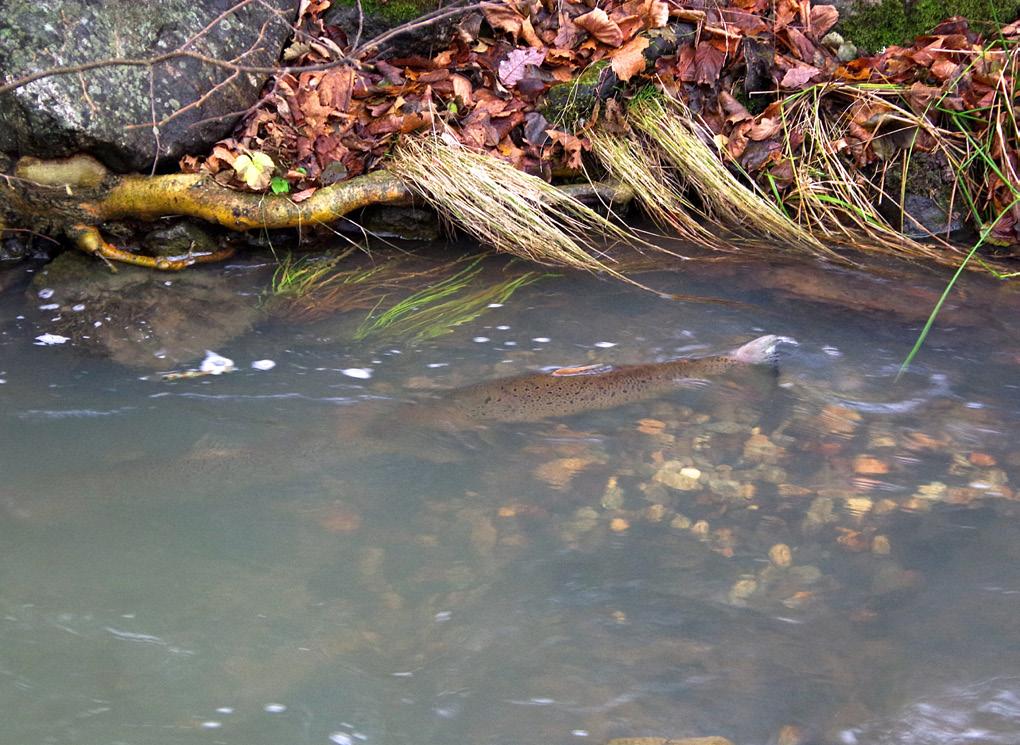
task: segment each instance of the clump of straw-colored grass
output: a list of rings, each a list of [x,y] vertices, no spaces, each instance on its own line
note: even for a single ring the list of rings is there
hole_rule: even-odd
[[[675,168],[683,185],[698,194],[709,218],[722,222],[733,228],[752,234],[755,239],[774,239],[788,245],[832,258],[835,254],[783,212],[781,206],[766,198],[751,184],[742,183],[727,167],[727,156],[720,149],[710,147],[706,142],[712,142],[711,133],[695,119],[694,115],[682,102],[672,99],[667,102],[660,97],[643,96],[635,99],[628,108],[628,121],[661,150],[663,159]]]
[[[785,204],[809,230],[835,242],[868,252],[945,263],[956,253],[953,247],[934,236],[935,244],[920,243],[890,224],[876,207],[884,199],[902,204],[904,194],[894,196],[886,194],[878,180],[866,178],[844,151],[856,109],[864,106],[884,113],[883,120],[896,122],[895,128],[884,128],[877,138],[913,130],[933,138],[936,146],[953,159],[950,133],[935,128],[923,115],[915,114],[897,101],[903,89],[897,85],[882,88],[823,83],[790,96],[783,102],[784,156],[792,174],[792,183],[786,187]],[[826,97],[842,99],[841,107],[827,106]],[[911,146],[901,153],[906,168],[912,150]]]
[[[673,231],[680,237],[702,246],[718,248],[723,245],[705,226],[700,214],[665,168],[657,152],[652,149],[633,132],[622,134],[596,128],[588,133],[593,153],[611,176],[630,187],[648,215],[662,228]]]
[[[539,178],[523,172],[493,156],[476,152],[449,138],[433,135],[406,140],[397,150],[389,165],[390,169],[419,193],[450,221],[492,248],[538,263],[607,273],[618,278],[623,276],[605,263],[606,255],[586,248],[593,233],[616,240],[634,242],[634,237],[588,207]]]

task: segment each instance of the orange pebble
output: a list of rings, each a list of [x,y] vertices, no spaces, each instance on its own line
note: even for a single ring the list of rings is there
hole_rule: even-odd
[[[613,532],[620,533],[627,531],[631,525],[626,519],[620,518],[615,518],[611,520],[609,527]]]

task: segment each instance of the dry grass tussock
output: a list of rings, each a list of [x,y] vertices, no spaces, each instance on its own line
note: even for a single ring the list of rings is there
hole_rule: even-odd
[[[539,178],[518,170],[500,159],[468,149],[451,139],[431,135],[403,142],[389,163],[389,168],[431,204],[446,218],[485,244],[503,252],[541,264],[579,269],[624,278],[609,263],[606,253],[588,248],[593,234],[617,241],[638,244],[639,240],[590,208]]]

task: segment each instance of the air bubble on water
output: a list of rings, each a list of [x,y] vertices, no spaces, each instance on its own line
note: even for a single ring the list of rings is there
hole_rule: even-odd
[[[86,307],[85,304],[80,303],[73,306],[72,307],[72,311],[76,312],[80,312],[84,311]]]
[[[358,379],[368,379],[372,377],[373,372],[371,368],[347,368],[339,371],[346,376]]]
[[[264,710],[268,713],[280,713],[285,712],[287,708],[285,705],[277,703],[269,703],[264,706]]]
[[[842,352],[837,348],[833,346],[827,345],[822,347],[822,350],[826,355],[834,357],[838,357],[842,356]]]
[[[491,340],[487,337],[483,336],[477,336],[472,339],[473,342],[480,343],[484,343],[489,341]]]
[[[103,322],[98,320],[93,323],[93,326],[97,328],[103,325]]]
[[[60,305],[56,303],[49,303],[51,304],[46,304],[38,306],[39,310],[50,310],[59,309]]]
[[[542,706],[554,704],[555,700],[550,698],[536,697],[531,699],[530,698],[530,702],[536,705],[540,705]]]
[[[551,339],[547,337],[536,337],[532,339],[532,341],[538,343],[547,343],[551,341]]]
[[[503,331],[510,330],[511,326],[507,325],[500,325],[496,326],[496,329],[499,330]]]
[[[486,306],[489,308],[501,308],[505,305],[501,303],[491,303]]]
[[[428,363],[426,366],[431,369],[441,368],[448,367],[450,363],[442,362],[437,363]]]
[[[203,721],[200,725],[202,729],[218,729],[222,727],[222,723],[218,721],[212,720],[207,721]]]
[[[503,344],[510,347],[517,346],[517,342],[515,341],[505,341]]]
[[[570,734],[576,737],[585,737],[589,736],[589,732],[587,730],[579,729],[573,729]]]
[[[353,740],[351,736],[346,733],[338,731],[330,734],[329,737],[330,742],[335,743],[335,745],[353,745]]]
[[[607,348],[605,349],[612,348],[618,345],[615,343],[605,341],[595,342],[594,346],[600,348]]]
[[[38,291],[38,297],[42,299],[47,299],[51,298],[54,294],[54,290],[49,288],[45,288]]]
[[[45,333],[35,337],[35,345],[42,346],[63,344],[70,340],[69,338],[64,336],[49,333]]]
[[[441,623],[450,620],[453,614],[449,611],[442,611],[437,613],[436,613],[434,617],[435,621]]]
[[[168,287],[173,285],[172,281],[169,280],[165,280],[163,284]]]
[[[231,714],[235,711],[232,707],[224,706],[216,709],[216,712],[222,714]]]
[[[266,371],[273,369],[276,365],[275,361],[268,359],[262,359],[251,362],[251,367],[257,370]]]

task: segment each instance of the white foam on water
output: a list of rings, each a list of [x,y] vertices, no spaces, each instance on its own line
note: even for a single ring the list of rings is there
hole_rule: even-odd
[[[57,345],[66,343],[70,339],[67,337],[49,333],[45,333],[35,337],[35,345],[40,346]]]
[[[251,362],[251,367],[256,370],[267,371],[273,369],[276,365],[275,361],[268,359],[262,359]]]
[[[358,379],[370,379],[374,371],[370,368],[346,368],[339,371],[346,376]]]
[[[213,375],[217,375],[233,371],[235,367],[233,360],[222,356],[215,352],[210,350],[206,350],[206,356],[199,368],[201,372]]]

